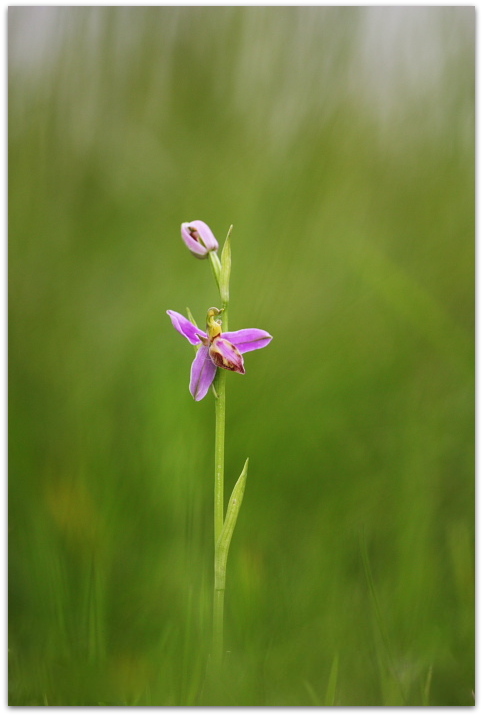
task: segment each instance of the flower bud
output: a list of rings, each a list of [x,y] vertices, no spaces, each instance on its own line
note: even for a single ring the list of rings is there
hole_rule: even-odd
[[[202,221],[196,220],[197,221],[181,223],[181,236],[185,244],[192,254],[201,259],[206,258],[211,251],[217,251],[219,246],[217,241],[208,225]]]
[[[231,343],[220,336],[216,336],[212,341],[209,350],[209,355],[213,363],[218,367],[243,374],[245,373],[243,357],[239,350]]]

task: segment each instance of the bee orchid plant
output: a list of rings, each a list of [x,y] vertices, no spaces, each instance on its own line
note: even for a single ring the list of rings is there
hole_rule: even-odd
[[[227,557],[231,540],[244,494],[248,465],[248,458],[233,489],[225,514],[224,503],[224,455],[226,400],[226,370],[245,375],[244,354],[267,346],[273,337],[264,330],[253,328],[228,331],[229,284],[231,269],[231,257],[230,228],[219,259],[218,254],[219,245],[209,226],[201,220],[181,224],[182,241],[197,259],[209,259],[220,296],[221,308],[209,308],[206,315],[206,331],[199,328],[190,315],[189,319],[176,311],[168,310],[173,327],[195,347],[196,355],[191,367],[189,390],[195,401],[203,400],[212,385],[215,402],[215,473],[214,496],[214,588],[213,611],[213,644],[212,661],[215,668],[220,668],[223,660],[223,620]]]

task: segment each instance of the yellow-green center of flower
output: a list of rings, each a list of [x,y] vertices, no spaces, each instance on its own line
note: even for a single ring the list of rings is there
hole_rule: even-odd
[[[206,323],[208,336],[211,343],[217,336],[221,335],[221,321],[216,319],[215,317],[221,314],[223,311],[214,307],[208,310]]]

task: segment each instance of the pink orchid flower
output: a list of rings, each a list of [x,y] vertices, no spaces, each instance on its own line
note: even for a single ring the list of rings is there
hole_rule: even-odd
[[[192,364],[189,390],[197,402],[205,397],[215,377],[217,367],[243,374],[245,373],[244,362],[242,354],[265,347],[271,342],[272,336],[264,330],[252,328],[222,333],[220,322],[215,320],[215,316],[221,313],[220,309],[213,308],[208,311],[206,332],[200,329],[182,315],[169,309],[167,313],[170,317],[174,328],[194,346],[199,345],[195,358]]]

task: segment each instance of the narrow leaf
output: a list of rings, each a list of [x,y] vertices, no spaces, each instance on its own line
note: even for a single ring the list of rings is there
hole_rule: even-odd
[[[231,494],[224,523],[216,546],[215,565],[215,589],[225,589],[226,567],[229,548],[234,530],[244,494],[248,469],[248,465],[249,459],[247,458],[241,474],[236,483]]]
[[[425,683],[423,695],[423,706],[430,706],[430,693],[432,677],[433,670],[433,666],[430,665]]]
[[[221,285],[220,281],[221,267],[221,263],[219,258],[216,252],[210,251],[208,255],[213,272],[216,283],[221,295]]]
[[[186,309],[189,320],[198,328],[197,324],[189,308],[187,307]],[[199,344],[193,346],[195,354],[196,354],[201,346],[201,344]]]
[[[231,225],[228,232],[223,248],[221,256],[220,288],[220,294],[223,302],[229,302],[229,285],[231,269],[231,246],[230,237],[233,226]]]
[[[338,654],[335,654],[332,664],[325,696],[325,706],[334,706],[335,702],[336,690],[338,674],[338,670],[339,658]]]
[[[313,706],[319,706],[319,707],[323,706],[322,701],[321,703],[320,699],[312,685],[306,680],[303,681],[304,685],[311,700]]]
[[[197,324],[188,306],[187,309],[187,314],[190,321],[198,328]]]

